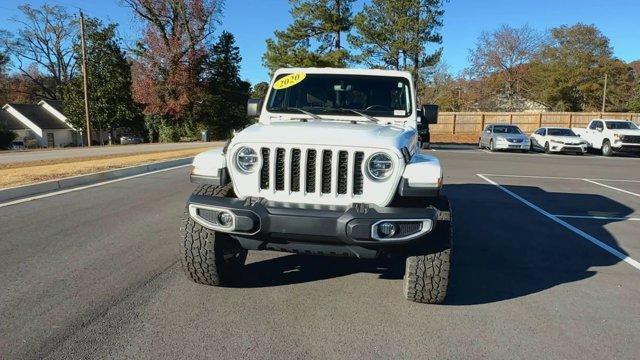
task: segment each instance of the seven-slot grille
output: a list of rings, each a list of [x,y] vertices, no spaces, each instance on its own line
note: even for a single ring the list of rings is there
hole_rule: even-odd
[[[260,190],[288,191],[294,193],[304,192],[309,193],[332,194],[353,196],[362,195],[364,182],[362,169],[365,153],[361,151],[304,149],[275,147],[276,148],[261,148],[262,165],[260,171]]]

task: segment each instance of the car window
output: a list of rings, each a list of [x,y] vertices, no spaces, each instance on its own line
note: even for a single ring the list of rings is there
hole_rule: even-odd
[[[490,131],[492,130],[492,126],[491,125],[487,125],[485,128],[485,131]]]
[[[279,79],[283,79],[288,74],[283,74],[277,77],[267,102],[267,111],[277,113],[290,113],[299,114],[301,109],[315,114],[340,115],[348,114],[353,116],[352,109],[374,116],[405,117],[411,115],[411,95],[409,81],[405,78],[358,75],[318,74],[306,74],[302,80],[291,85],[276,87]]]
[[[627,121],[606,121],[605,123],[607,127],[607,129],[631,129],[633,130],[638,129],[634,123]]]
[[[493,133],[515,134],[520,134],[522,133],[518,127],[517,126],[503,125],[494,125],[493,128]]]
[[[577,136],[573,131],[569,129],[557,128],[552,128],[548,129],[548,134],[551,136]]]
[[[599,121],[594,121],[589,128],[593,130],[597,129],[598,127],[602,127],[602,123]]]

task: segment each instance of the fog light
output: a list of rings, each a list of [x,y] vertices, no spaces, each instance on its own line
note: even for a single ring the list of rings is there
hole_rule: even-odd
[[[392,237],[396,232],[396,225],[390,222],[385,222],[378,225],[378,233],[384,237]]]
[[[223,211],[218,214],[218,220],[219,224],[225,227],[228,227],[232,225],[233,220],[233,216],[229,212]]]

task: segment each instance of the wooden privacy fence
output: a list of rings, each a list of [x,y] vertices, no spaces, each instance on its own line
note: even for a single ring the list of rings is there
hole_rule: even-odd
[[[640,124],[640,113],[610,113],[558,112],[526,113],[518,112],[511,113],[485,112],[441,112],[438,116],[438,122],[429,126],[433,142],[465,142],[472,143],[477,142],[478,136],[485,125],[495,123],[504,123],[517,125],[524,133],[531,133],[541,126],[573,127],[585,127],[592,119],[601,118],[630,120]]]

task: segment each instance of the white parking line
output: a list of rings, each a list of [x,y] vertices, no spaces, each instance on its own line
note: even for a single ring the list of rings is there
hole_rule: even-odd
[[[585,181],[594,184],[598,185],[614,190],[628,194],[633,196],[640,197],[640,194],[629,191],[604,184],[588,179],[582,179]]]
[[[118,182],[136,178],[154,174],[167,171],[173,170],[185,167],[192,166],[192,164],[187,164],[153,171],[121,178],[106,181],[83,186],[62,190],[29,197],[19,199],[3,203],[0,203],[0,208],[18,204],[31,201],[40,199],[64,194],[68,193],[82,190],[106,185]]]
[[[640,221],[640,218],[626,217],[616,217],[598,216],[594,216],[572,215],[563,215],[555,214],[552,216],[555,216],[559,218],[563,218],[584,219],[609,220],[624,221]]]
[[[481,175],[493,177],[504,177],[523,178],[546,179],[569,180],[588,180],[595,181],[618,182],[623,182],[640,183],[640,180],[616,179],[598,179],[600,178],[592,179],[588,179],[576,177],[566,177],[544,176],[523,175],[507,174],[479,174]]]
[[[476,174],[478,176],[494,186],[538,212],[544,216],[570,230],[576,234],[589,241],[637,269],[640,270],[640,263],[632,258],[591,235],[575,227],[563,220],[552,214],[551,214],[501,185],[495,182],[484,175],[480,174]]]

